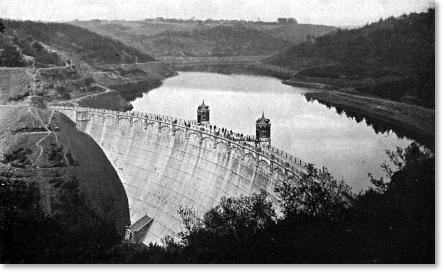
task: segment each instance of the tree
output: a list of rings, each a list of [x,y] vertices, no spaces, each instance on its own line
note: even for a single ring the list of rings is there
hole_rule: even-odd
[[[413,168],[420,162],[432,158],[432,154],[427,150],[423,149],[417,144],[413,142],[406,148],[397,147],[395,151],[387,150],[385,151],[389,158],[389,162],[385,161],[381,166],[386,175],[386,179],[391,179],[395,173],[407,168],[408,169]],[[381,193],[383,193],[387,190],[390,185],[390,180],[385,181],[383,177],[376,179],[371,175],[373,174],[368,173],[371,183],[374,187],[374,191]]]
[[[5,29],[5,27],[2,21],[0,21],[0,33],[4,33]]]
[[[287,18],[277,18],[277,22],[280,24],[284,24],[287,23]]]
[[[76,178],[66,178],[61,176],[49,177],[48,191],[53,191],[50,196],[51,202],[51,216],[42,210],[44,198],[40,188],[41,182],[15,171],[0,169],[0,263],[96,263],[101,262],[112,247],[122,240],[116,232],[113,225],[99,217],[86,206],[85,202],[79,193],[79,184]],[[57,193],[54,189],[58,189]]]
[[[217,263],[256,262],[255,258],[262,258],[258,253],[263,252],[267,253],[270,251],[264,250],[259,250],[254,247],[265,242],[260,239],[270,239],[270,237],[265,238],[262,236],[264,232],[272,227],[276,224],[277,217],[270,201],[268,201],[266,193],[263,192],[258,194],[253,194],[250,196],[243,196],[236,198],[222,198],[220,204],[206,212],[202,218],[199,218],[191,208],[181,208],[179,212],[185,227],[185,231],[179,234],[181,239],[179,243],[172,241],[166,241],[168,245],[167,250],[170,251],[180,249],[176,257],[179,262],[196,263]]]
[[[26,65],[20,53],[15,46],[7,46],[3,51],[1,55],[0,56],[0,66],[17,67],[25,66]]]
[[[330,218],[334,218],[338,212],[348,207],[354,196],[349,187],[343,181],[337,182],[334,177],[330,174],[326,168],[320,170],[315,168],[312,164],[308,164],[306,173],[302,174],[300,179],[297,183],[291,182],[284,182],[276,188],[276,192],[280,195],[282,208],[285,216],[295,215],[302,213],[314,216],[323,215]]]
[[[232,236],[240,238],[248,238],[260,231],[276,223],[277,217],[271,202],[267,200],[267,195],[264,191],[250,196],[242,196],[239,198],[222,198],[220,204],[206,212],[202,219],[196,216],[193,210],[189,208],[181,208],[179,212],[186,230],[180,235],[184,244],[190,243],[194,238],[195,235],[207,231],[211,233],[215,237],[221,237]]]

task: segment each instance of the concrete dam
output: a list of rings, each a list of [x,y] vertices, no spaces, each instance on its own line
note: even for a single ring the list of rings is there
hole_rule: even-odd
[[[279,198],[274,191],[275,186],[283,182],[298,183],[300,176],[306,169],[306,163],[276,148],[266,145],[256,147],[242,138],[235,138],[242,134],[221,135],[221,130],[214,126],[197,124],[196,121],[189,121],[161,115],[135,112],[122,112],[76,107],[54,106],[52,108],[63,113],[76,123],[77,128],[91,136],[103,150],[117,172],[124,186],[128,198],[131,224],[137,223],[139,235],[137,241],[146,244],[153,242],[160,243],[165,236],[175,236],[184,229],[178,211],[181,206],[193,208],[198,216],[202,216],[205,212],[219,203],[222,197],[235,197],[265,190],[274,206],[278,207]],[[142,220],[145,224],[143,230],[141,224]]]

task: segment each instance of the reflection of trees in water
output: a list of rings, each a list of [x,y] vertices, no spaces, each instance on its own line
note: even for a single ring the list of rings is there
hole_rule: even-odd
[[[112,88],[118,91],[122,97],[128,101],[132,101],[138,98],[144,97],[143,96],[143,95],[151,90],[152,90],[161,86],[163,81],[159,80],[148,80],[146,81],[140,81],[133,83],[120,84],[111,86],[111,88]]]
[[[373,129],[376,134],[388,134],[394,132],[398,138],[407,138],[412,139],[421,144],[431,148],[434,146],[434,139],[432,140],[425,134],[419,133],[400,125],[399,123],[386,120],[385,122],[380,119],[367,116],[358,111],[353,108],[346,106],[336,106],[322,99],[314,99],[309,97],[305,94],[306,101],[311,102],[317,101],[325,106],[329,109],[334,108],[337,114],[342,115],[343,113],[347,117],[354,120],[358,123],[363,121],[369,126]]]
[[[289,78],[287,74],[279,71],[275,71],[271,69],[265,67],[257,66],[250,64],[239,64],[217,65],[196,64],[194,65],[187,65],[183,67],[177,67],[175,68],[181,71],[189,71],[194,72],[198,71],[205,72],[210,72],[229,75],[234,74],[256,75],[263,76],[270,76],[285,80]]]

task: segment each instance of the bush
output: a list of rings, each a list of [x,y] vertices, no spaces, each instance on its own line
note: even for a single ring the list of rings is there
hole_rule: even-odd
[[[32,152],[29,148],[17,148],[10,152],[4,154],[4,160],[1,162],[5,164],[10,164],[11,166],[16,167],[22,168],[29,167],[31,164],[30,156]]]
[[[82,198],[75,189],[79,187],[76,178],[53,177],[50,188],[62,188],[65,194],[72,193],[69,196],[65,195],[61,196],[58,203],[54,204],[57,208],[57,214],[52,216],[42,211],[41,204],[43,204],[38,182],[33,179],[21,176],[4,170],[0,175],[0,262],[8,264],[18,263],[94,263],[107,262],[112,248],[120,242],[120,238],[114,229],[114,226],[99,218],[87,208]],[[68,191],[64,190],[67,186],[74,187],[74,191]]]

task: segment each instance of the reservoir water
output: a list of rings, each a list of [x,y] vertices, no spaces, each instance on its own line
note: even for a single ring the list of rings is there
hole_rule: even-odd
[[[162,86],[152,90],[132,102],[135,111],[148,112],[171,116],[189,120],[196,119],[197,106],[204,100],[206,104],[210,106],[210,120],[212,124],[246,134],[254,135],[255,131],[255,121],[264,113],[267,118],[271,119],[271,131],[272,145],[294,155],[307,162],[313,163],[320,168],[324,166],[339,180],[343,180],[357,192],[370,186],[368,175],[370,173],[377,177],[384,176],[380,166],[387,158],[385,150],[395,150],[397,146],[405,148],[413,141],[406,138],[399,138],[394,132],[376,133],[372,127],[366,124],[365,120],[358,122],[344,114],[338,114],[334,108],[330,109],[316,101],[308,102],[303,94],[311,90],[307,88],[294,87],[285,85],[278,79],[270,77],[243,75],[229,75],[199,72],[180,72],[178,76],[164,80]]]

